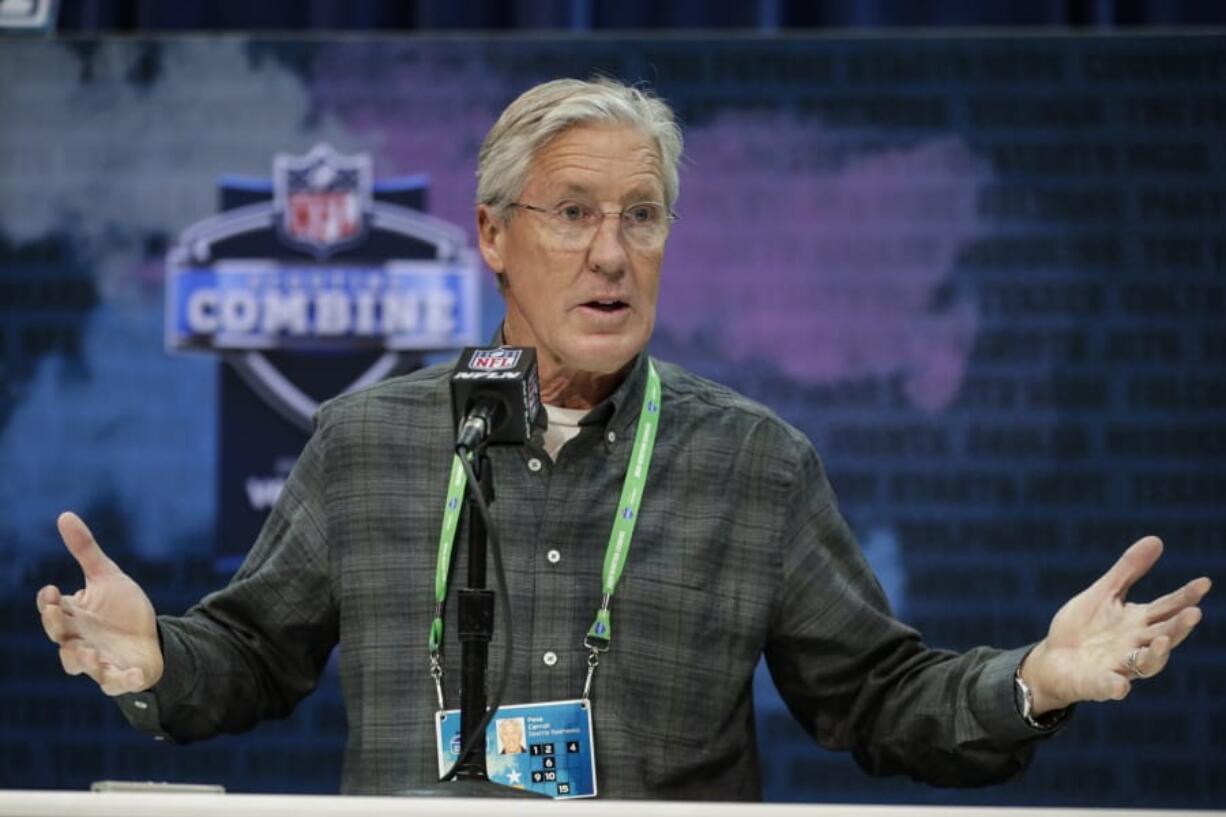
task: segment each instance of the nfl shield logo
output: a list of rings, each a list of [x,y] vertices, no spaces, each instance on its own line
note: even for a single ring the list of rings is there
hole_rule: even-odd
[[[488,371],[499,371],[513,369],[516,365],[520,357],[519,349],[498,348],[494,349],[476,350],[470,360],[469,368],[473,370]]]
[[[341,156],[326,144],[320,144],[303,156],[277,154],[274,164],[275,207],[278,213],[278,230],[281,237],[290,246],[309,252],[322,259],[361,241],[367,233],[366,214],[370,211],[372,176],[370,155]]]

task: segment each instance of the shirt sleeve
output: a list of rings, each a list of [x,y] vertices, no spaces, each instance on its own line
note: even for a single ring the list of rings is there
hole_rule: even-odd
[[[263,719],[285,717],[315,685],[338,638],[338,611],[330,580],[325,507],[326,431],[321,422],[296,464],[247,558],[226,587],[205,597],[182,617],[158,616],[158,631],[164,658],[164,674],[157,684],[141,693],[118,696],[118,705],[131,724],[153,736],[183,743],[250,728]]]
[[[1034,739],[1052,731],[1035,729],[1024,721],[1015,703],[1013,677],[1028,648],[1005,651],[980,646],[962,654],[928,648],[915,630],[893,618],[886,598],[841,515],[816,453],[806,444],[792,485],[782,543],[782,587],[765,653],[775,684],[794,716],[825,748],[850,750],[862,768],[874,775],[904,774],[940,786],[976,786],[1002,781],[1022,771],[1034,752]]]

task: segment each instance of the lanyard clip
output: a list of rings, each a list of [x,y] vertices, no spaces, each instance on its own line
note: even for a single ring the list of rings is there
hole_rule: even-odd
[[[585,702],[589,700],[593,678],[600,661],[599,655],[601,651],[593,647],[590,650],[587,662],[588,668],[581,698]],[[603,651],[608,651],[607,643]]]
[[[611,623],[609,609],[611,598],[609,594],[605,594],[602,599],[602,603],[594,621],[586,634],[583,642],[589,653],[587,661],[588,668],[581,699],[586,702],[590,698],[591,688],[595,672],[600,662],[600,654],[608,652],[611,646]]]
[[[439,711],[445,710],[445,703],[442,680],[443,678],[443,670],[440,653],[436,652],[431,652],[430,657],[430,668],[429,672],[435,683],[437,699]]]

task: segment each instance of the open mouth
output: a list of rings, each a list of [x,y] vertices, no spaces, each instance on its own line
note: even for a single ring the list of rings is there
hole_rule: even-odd
[[[616,300],[593,300],[581,304],[585,307],[609,313],[618,311],[629,307],[624,301]]]

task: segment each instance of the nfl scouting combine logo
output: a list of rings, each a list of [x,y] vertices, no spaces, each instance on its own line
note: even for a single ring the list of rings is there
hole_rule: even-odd
[[[167,254],[166,340],[169,349],[220,352],[267,403],[298,426],[309,430],[317,403],[278,369],[268,352],[382,351],[368,368],[355,374],[346,391],[377,382],[395,369],[401,352],[455,348],[474,344],[478,326],[477,257],[461,227],[431,216],[407,203],[424,199],[426,180],[419,176],[375,182],[369,155],[344,156],[321,144],[302,156],[282,154],[274,158],[272,179],[222,178],[222,212],[188,227]]]

